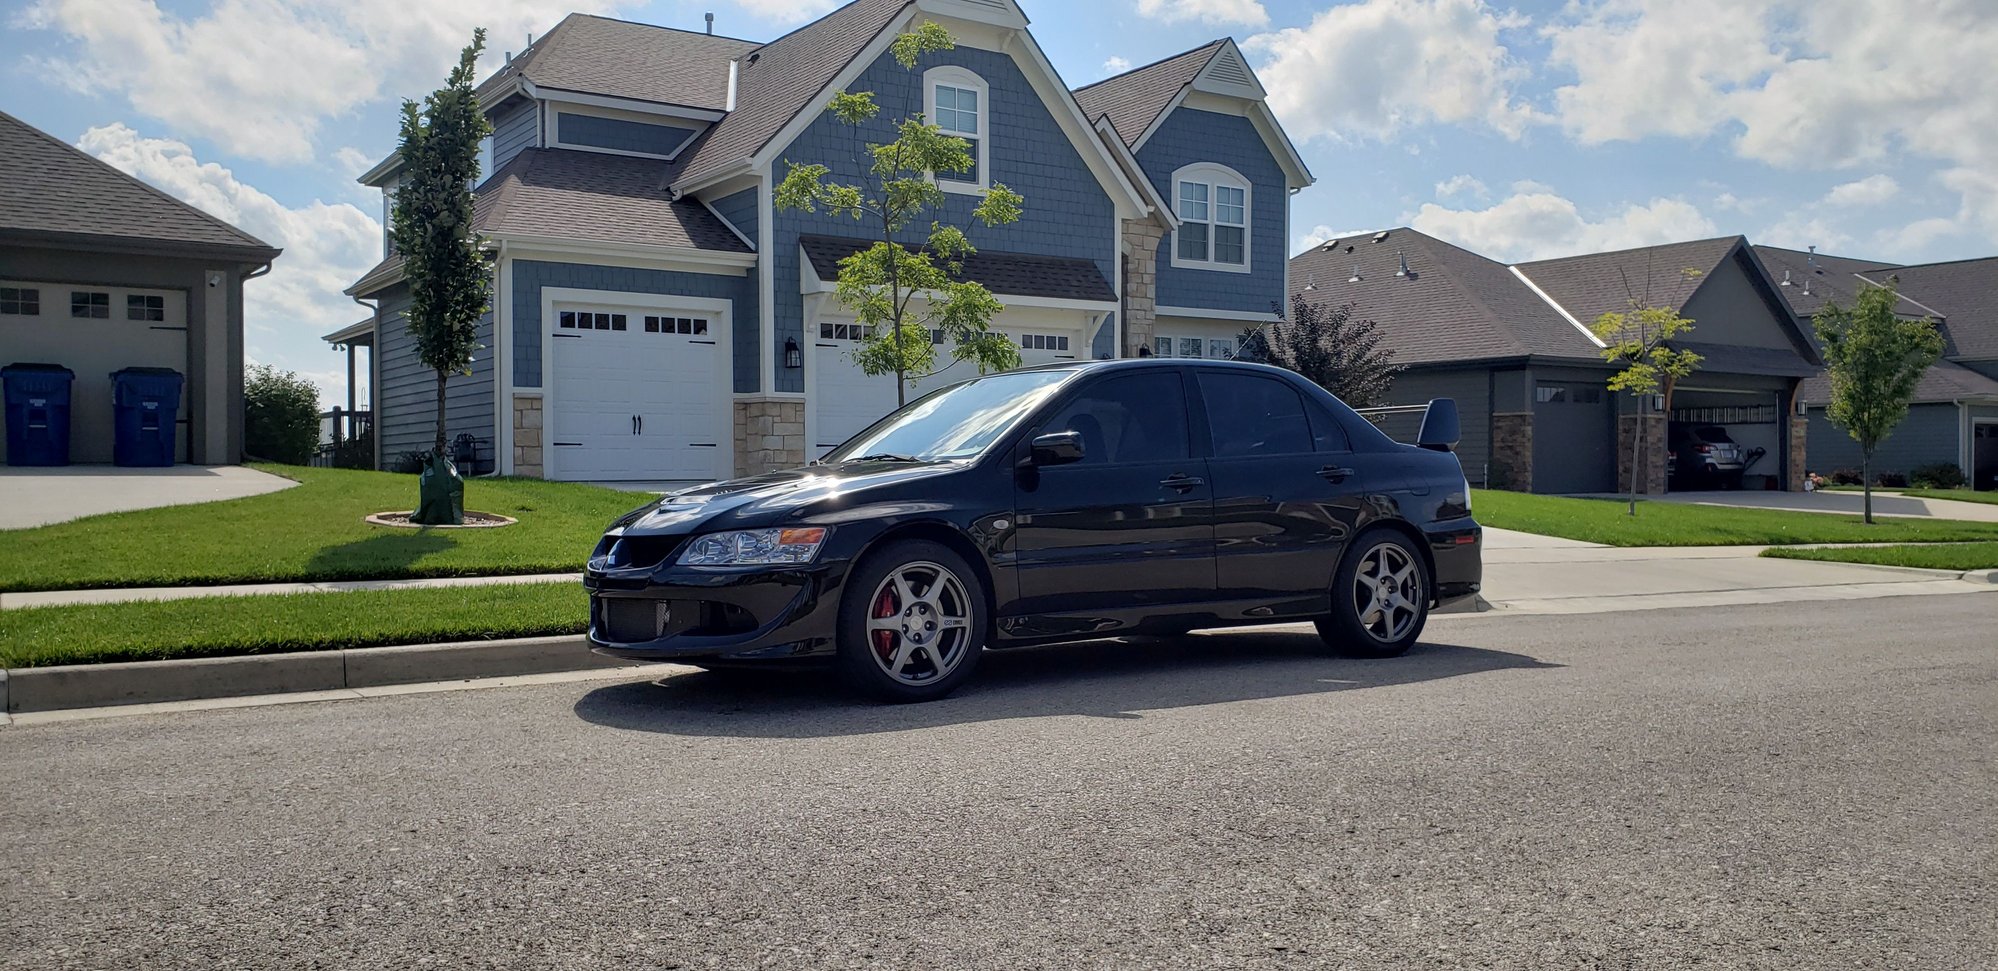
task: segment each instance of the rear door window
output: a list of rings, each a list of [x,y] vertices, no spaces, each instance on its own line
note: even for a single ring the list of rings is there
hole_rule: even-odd
[[[1256,374],[1211,371],[1198,374],[1212,441],[1212,456],[1217,459],[1251,456],[1308,453],[1315,450],[1312,424],[1307,420],[1301,395],[1286,382]]]

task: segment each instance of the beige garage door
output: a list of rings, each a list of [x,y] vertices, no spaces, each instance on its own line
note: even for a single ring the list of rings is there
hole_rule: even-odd
[[[0,365],[19,362],[50,363],[69,367],[75,374],[72,395],[71,460],[77,463],[110,463],[114,454],[110,374],[126,367],[165,367],[189,375],[186,294],[180,291],[88,286],[32,281],[0,280]],[[184,383],[178,418],[176,460],[187,461],[188,392]]]

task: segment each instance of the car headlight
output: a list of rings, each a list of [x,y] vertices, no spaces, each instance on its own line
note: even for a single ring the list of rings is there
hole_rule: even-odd
[[[809,563],[816,557],[828,533],[825,527],[750,530],[715,533],[699,537],[688,545],[678,560],[681,566],[735,566],[800,564]]]

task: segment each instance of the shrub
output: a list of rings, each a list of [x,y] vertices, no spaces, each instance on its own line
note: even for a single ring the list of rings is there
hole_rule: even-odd
[[[1963,487],[1967,480],[1962,470],[1954,463],[1943,462],[1919,466],[1910,471],[1907,478],[1912,487],[1927,489],[1954,489]]]
[[[1882,472],[1876,478],[1875,487],[1895,489],[1908,487],[1909,480],[1907,475],[1899,472]]]
[[[1863,478],[1859,470],[1848,468],[1834,469],[1829,476],[1830,483],[1839,486],[1857,486],[1863,484]]]
[[[268,365],[252,365],[247,369],[245,384],[245,451],[250,457],[295,465],[307,464],[318,441],[320,428],[318,392],[314,385],[294,372],[280,370]]]

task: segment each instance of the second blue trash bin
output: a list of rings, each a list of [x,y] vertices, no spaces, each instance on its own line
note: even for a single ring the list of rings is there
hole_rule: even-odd
[[[163,467],[174,465],[177,416],[182,386],[182,375],[170,369],[133,367],[112,373],[114,425],[115,431],[113,456],[115,465],[130,467]]]
[[[14,363],[0,369],[0,383],[4,383],[7,461],[9,466],[65,466],[70,462],[70,426],[72,371],[60,365],[27,363]]]

